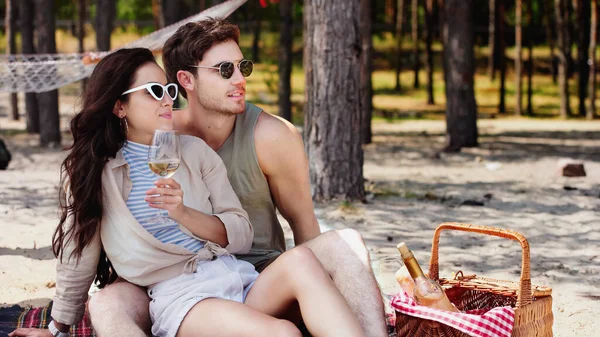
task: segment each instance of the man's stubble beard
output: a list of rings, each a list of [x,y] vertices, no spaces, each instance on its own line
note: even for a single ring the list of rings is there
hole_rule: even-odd
[[[227,108],[225,107],[228,102],[224,102],[224,100],[220,100],[210,95],[199,93],[198,94],[198,100],[199,104],[205,112],[215,114],[229,116],[241,114],[245,111],[245,100],[239,107],[235,107]]]

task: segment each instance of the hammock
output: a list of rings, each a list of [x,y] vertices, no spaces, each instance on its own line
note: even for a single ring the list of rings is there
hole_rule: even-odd
[[[181,26],[187,23],[202,20],[208,18],[226,18],[248,0],[229,0],[152,33],[112,51],[92,53],[50,54],[24,54],[0,55],[0,92],[43,92],[53,90],[73,82],[81,80],[90,76],[97,62],[107,55],[119,49],[124,48],[144,47],[156,52],[160,51],[168,38]]]

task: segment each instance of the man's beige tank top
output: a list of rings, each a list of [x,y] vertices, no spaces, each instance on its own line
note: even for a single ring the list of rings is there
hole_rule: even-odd
[[[244,209],[248,212],[250,221],[254,229],[254,239],[250,255],[264,255],[274,251],[285,252],[285,242],[283,230],[277,218],[275,205],[266,179],[258,163],[254,139],[254,131],[257,121],[262,109],[247,102],[245,112],[237,116],[233,132],[217,152],[222,159],[227,169],[229,179]]]

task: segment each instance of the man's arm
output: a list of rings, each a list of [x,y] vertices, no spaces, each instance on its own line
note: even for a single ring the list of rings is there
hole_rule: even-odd
[[[259,165],[266,177],[271,193],[280,212],[290,225],[294,235],[295,244],[298,245],[312,239],[320,234],[320,229],[314,211],[310,188],[308,162],[300,132],[290,123],[278,117],[263,112],[259,117],[255,130],[255,144]]]

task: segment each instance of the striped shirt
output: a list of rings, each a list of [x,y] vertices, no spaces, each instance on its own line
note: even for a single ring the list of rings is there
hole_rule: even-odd
[[[157,215],[159,209],[152,208],[144,199],[148,190],[156,187],[153,182],[159,178],[150,169],[148,165],[148,152],[149,146],[129,141],[126,141],[123,150],[123,154],[126,161],[130,168],[130,178],[132,182],[132,190],[126,202],[127,207],[138,222],[150,233],[156,238],[163,243],[176,244],[185,247],[191,251],[196,252],[204,246],[202,242],[186,234],[180,230],[178,224],[173,222],[153,223],[149,223],[149,220]]]

